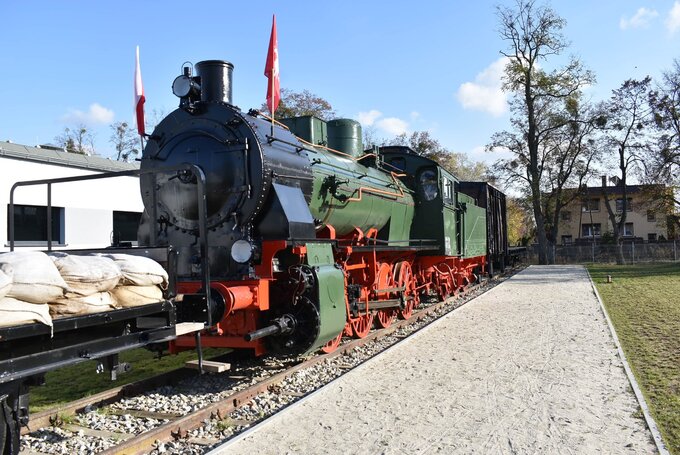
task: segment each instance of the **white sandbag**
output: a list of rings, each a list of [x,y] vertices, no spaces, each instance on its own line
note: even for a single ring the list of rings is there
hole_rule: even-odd
[[[13,276],[12,285],[7,296],[20,300],[33,303],[47,303],[62,297],[68,286],[59,273],[57,268],[49,257],[44,253],[36,251],[14,251],[16,252],[0,253],[0,265],[5,264],[11,265],[13,269]]]
[[[71,316],[97,313],[116,309],[115,300],[110,292],[100,292],[85,296],[80,296],[73,294],[67,294],[69,298],[63,298],[49,304],[49,311],[52,316]]]
[[[161,265],[153,260],[147,257],[122,254],[104,254],[103,256],[113,259],[121,269],[122,277],[120,284],[125,285],[134,285],[141,286],[160,285],[163,289],[167,289],[168,279],[168,275]]]
[[[85,256],[71,255],[64,253],[54,253],[50,255],[60,274],[69,287],[70,292],[84,296],[112,290],[118,283],[122,275],[122,273],[116,262],[109,258],[102,256]]]
[[[4,298],[10,290],[11,288],[13,276],[13,269],[11,265],[7,264],[0,264],[0,299]]]
[[[52,320],[49,311],[49,306],[46,304],[37,304],[23,301],[8,297],[0,299],[0,327],[7,327],[38,322],[52,327]]]
[[[134,307],[147,304],[156,303],[163,300],[163,295],[162,290],[157,286],[154,285],[150,286],[119,286],[114,289],[112,293],[116,301],[117,307],[122,308]]]

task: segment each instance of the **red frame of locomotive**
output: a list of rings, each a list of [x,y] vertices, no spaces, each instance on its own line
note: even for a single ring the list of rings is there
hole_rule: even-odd
[[[333,226],[327,225],[318,235],[319,239],[336,240],[335,259],[345,273],[345,299],[347,320],[343,331],[323,347],[323,352],[332,352],[340,343],[342,336],[361,338],[367,336],[374,324],[379,328],[387,328],[396,317],[408,319],[419,305],[421,295],[432,295],[444,300],[478,279],[477,273],[486,273],[486,255],[468,258],[440,255],[417,255],[417,250],[407,248],[403,249],[385,247],[365,248],[374,244],[377,230],[371,229],[365,233],[358,228],[349,236],[337,238]],[[202,333],[201,342],[203,347],[252,349],[255,355],[263,355],[267,351],[264,339],[246,341],[243,336],[260,328],[260,313],[270,309],[269,283],[275,280],[274,259],[278,253],[289,248],[302,262],[307,252],[305,245],[294,246],[287,240],[263,241],[260,265],[255,266],[255,272],[258,278],[234,281],[211,281],[211,287],[225,299],[227,309],[223,318],[213,326]],[[357,284],[361,286],[359,301],[364,304],[358,315],[353,318],[346,289],[348,284]],[[191,335],[184,335],[169,343],[171,353],[196,348],[196,338]],[[199,281],[177,283],[178,294],[189,294],[198,292],[204,285]],[[397,298],[403,299],[400,307],[374,308],[381,302],[393,301]]]

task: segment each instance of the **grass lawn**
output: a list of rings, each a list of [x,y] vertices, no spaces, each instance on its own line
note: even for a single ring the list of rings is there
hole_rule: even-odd
[[[120,362],[129,362],[132,367],[131,371],[119,375],[117,381],[111,381],[109,372],[105,372],[101,374],[96,373],[97,361],[88,361],[72,366],[52,371],[46,374],[46,382],[44,386],[30,388],[30,406],[31,412],[36,412],[62,404],[118,386],[124,385],[184,366],[185,362],[197,358],[196,352],[192,350],[183,352],[177,355],[167,355],[158,360],[152,352],[142,349],[136,349],[120,353]],[[204,358],[214,357],[229,351],[222,349],[204,349]]]
[[[628,360],[671,454],[680,454],[680,263],[670,264],[641,264],[620,266],[614,265],[588,265],[589,270],[610,316]],[[611,275],[614,283],[606,284],[606,275]]]

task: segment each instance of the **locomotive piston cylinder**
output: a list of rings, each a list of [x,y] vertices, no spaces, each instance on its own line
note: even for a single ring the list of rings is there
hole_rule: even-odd
[[[213,282],[211,285],[213,290],[217,291],[223,299],[225,303],[225,308],[224,317],[234,311],[244,309],[250,306],[254,303],[254,296],[250,287],[248,286],[226,286],[225,284],[218,282]]]

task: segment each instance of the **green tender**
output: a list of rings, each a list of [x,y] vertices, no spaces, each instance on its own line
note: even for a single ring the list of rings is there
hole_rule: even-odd
[[[487,227],[485,209],[475,205],[474,199],[460,192],[458,194],[458,201],[459,205],[465,204],[465,208],[462,213],[464,220],[462,228],[461,237],[463,241],[461,256],[465,258],[470,257],[482,256],[486,255]]]

